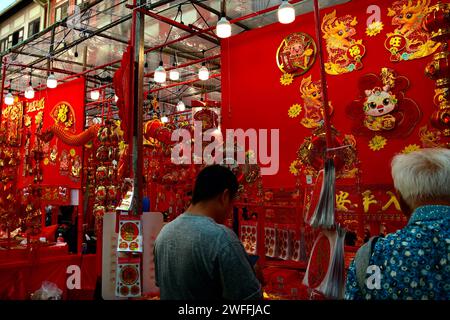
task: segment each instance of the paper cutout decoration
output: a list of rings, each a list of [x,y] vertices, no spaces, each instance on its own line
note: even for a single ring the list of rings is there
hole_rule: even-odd
[[[70,156],[67,150],[63,149],[65,150],[62,150],[59,160],[60,164],[60,175],[64,176],[68,175],[70,163]]]
[[[403,154],[407,154],[412,152],[417,151],[421,149],[419,145],[415,144],[411,144],[406,146],[405,147],[402,151]]]
[[[294,230],[289,230],[290,251],[290,259],[294,261],[300,261],[301,259],[301,244],[300,240],[298,236],[298,232]]]
[[[322,96],[322,89],[320,81],[312,81],[312,77],[311,76],[302,79],[300,86],[300,92],[304,103],[303,107],[299,104],[295,104],[289,109],[288,114],[290,118],[295,118],[299,116],[304,108],[304,114],[303,118],[300,122],[304,127],[312,129],[319,127],[322,123],[323,119]],[[330,101],[330,116],[333,111]]]
[[[401,0],[393,2],[390,8],[388,8],[388,16],[392,18],[392,25],[397,27],[393,33],[388,33],[385,43],[386,49],[391,53],[390,60],[394,62],[404,61],[416,59],[428,56],[434,53],[441,44],[435,42],[430,39],[430,35],[423,27],[423,20],[428,10],[431,0]]]
[[[368,25],[366,29],[366,33],[369,37],[373,37],[379,34],[380,34],[384,27],[384,26],[383,22],[379,21],[375,21]]]
[[[119,224],[118,251],[121,252],[142,252],[142,237],[141,222],[139,218],[135,218],[129,217],[119,216]]]
[[[7,106],[5,105],[2,111],[1,110],[2,114],[0,128],[0,134],[2,137],[0,140],[5,141],[7,145],[12,146],[20,146],[22,138],[22,131],[23,107],[23,102],[17,100],[17,98],[13,105]]]
[[[354,120],[352,131],[355,135],[373,137],[377,135],[387,138],[403,138],[409,136],[422,117],[422,113],[417,104],[409,98],[405,98],[405,94],[408,89],[410,84],[408,79],[403,76],[397,76],[393,70],[386,68],[382,68],[380,76],[373,74],[367,74],[361,77],[359,83],[360,99],[352,102],[347,108],[347,115]]]
[[[387,139],[382,136],[378,135],[375,135],[369,142],[369,148],[373,151],[378,151],[382,149],[386,146],[387,142]]]
[[[116,273],[116,296],[121,297],[141,297],[141,283],[140,262],[140,258],[118,258]]]
[[[317,48],[313,38],[308,34],[300,32],[296,32],[291,34],[284,38],[277,51],[276,60],[277,58],[277,64],[279,68],[283,73],[280,82],[284,85],[288,85],[292,83],[293,77],[302,75],[309,71],[315,62],[317,52]]]
[[[281,259],[286,260],[290,259],[290,252],[291,248],[290,246],[289,231],[286,229],[282,228],[278,228],[276,229],[277,235],[277,257]]]
[[[246,223],[241,225],[240,234],[240,239],[247,253],[251,255],[256,255],[257,253],[257,223],[255,222],[244,222]]]
[[[333,75],[337,75],[359,70],[363,67],[362,61],[361,61],[366,52],[366,50],[362,40],[356,40],[352,37],[356,35],[356,31],[355,27],[358,23],[356,17],[348,15],[337,17],[335,9],[334,11],[324,16],[321,27],[326,44],[328,55],[328,62],[325,63],[325,68],[327,73]]]
[[[75,128],[76,117],[75,119],[75,112],[72,106],[67,102],[60,102],[53,108],[50,114],[51,116],[54,120],[56,124],[60,125],[66,129],[72,131],[70,132],[75,133],[76,129]]]
[[[275,228],[273,227],[265,227],[265,255],[268,257],[276,257],[277,243],[277,233]]]

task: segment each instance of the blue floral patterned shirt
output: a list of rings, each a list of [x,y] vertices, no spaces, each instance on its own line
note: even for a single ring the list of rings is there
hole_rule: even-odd
[[[345,299],[351,300],[355,299],[397,300],[450,300],[450,206],[429,205],[417,208],[411,217],[406,227],[377,241],[368,265],[379,266],[380,281],[377,287],[370,289],[366,286],[364,293],[358,284],[354,260],[350,265],[347,276],[345,295]],[[367,273],[366,279],[376,272]]]

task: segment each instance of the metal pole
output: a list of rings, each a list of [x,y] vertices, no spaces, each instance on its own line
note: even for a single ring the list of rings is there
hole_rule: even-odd
[[[218,55],[211,56],[196,60],[192,61],[182,64],[176,66],[172,66],[164,69],[167,71],[171,71],[170,70],[182,68],[195,64],[201,63],[207,61],[213,60],[221,57],[221,55],[220,54],[216,54]],[[153,77],[154,73],[154,71],[144,75],[144,77]]]
[[[151,91],[144,92],[144,96],[148,94],[149,93],[158,92],[158,91],[173,87],[183,85],[197,82],[203,80],[197,79],[199,78],[195,78],[193,79],[181,82],[174,83],[169,85],[160,87],[155,89],[149,90]],[[211,79],[216,78],[221,76],[221,74],[215,74],[213,75],[212,75],[208,78]]]
[[[143,179],[143,107],[143,89],[144,67],[144,37],[145,15],[140,9],[133,9],[132,40],[132,44],[134,48],[133,69],[132,74],[133,75],[132,88],[133,96],[132,94],[133,118],[133,153],[133,173],[135,193],[134,192],[135,208],[135,214],[138,215],[142,213]],[[134,8],[137,6],[140,7],[145,4],[145,0],[133,0]]]
[[[50,68],[53,68],[53,65],[51,65],[51,57],[54,50],[55,34],[55,27],[53,27],[51,31],[51,41],[49,49],[49,56],[47,60],[47,76],[51,75],[50,74]]]
[[[320,24],[321,24],[320,14],[318,0],[314,0],[314,12],[315,20],[316,34],[318,45],[318,49],[319,57],[321,72],[322,93],[324,114],[324,125],[326,136],[327,149],[333,148],[332,142],[331,129],[331,125],[329,117],[329,109],[328,88],[327,84],[324,58],[322,42],[322,33]],[[327,155],[328,158],[328,152]]]

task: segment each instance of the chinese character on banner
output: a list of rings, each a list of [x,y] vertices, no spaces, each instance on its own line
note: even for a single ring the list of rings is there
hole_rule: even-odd
[[[373,195],[371,190],[367,190],[362,193],[363,199],[363,203],[364,213],[368,213],[371,204],[377,204],[378,202],[379,201],[375,200],[375,196]]]
[[[396,196],[393,192],[389,191],[387,191],[386,194],[390,196],[390,197],[387,203],[382,207],[382,211],[386,211],[393,203],[397,211],[401,211],[401,208],[398,200]]]
[[[339,191],[338,195],[337,193],[336,196],[336,209],[337,211],[341,211],[348,212],[349,210],[347,206],[352,204],[351,200],[348,199],[349,195],[349,193],[347,192]]]

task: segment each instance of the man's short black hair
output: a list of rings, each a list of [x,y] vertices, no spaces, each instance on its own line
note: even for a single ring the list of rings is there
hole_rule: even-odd
[[[212,165],[204,168],[197,176],[193,192],[192,203],[194,205],[202,201],[210,200],[222,193],[227,189],[229,190],[231,198],[234,198],[238,191],[238,182],[236,176],[231,170],[224,166],[218,165]]]

